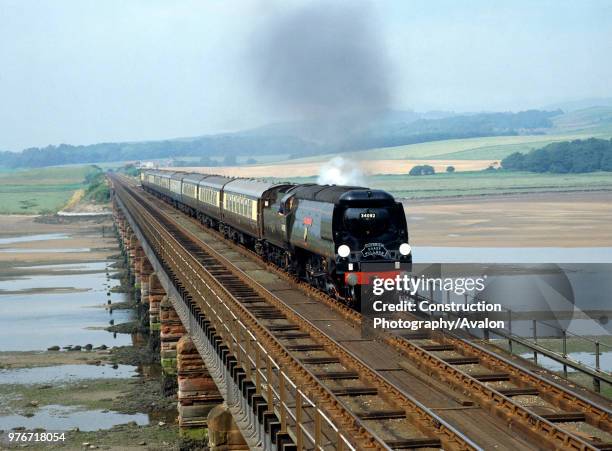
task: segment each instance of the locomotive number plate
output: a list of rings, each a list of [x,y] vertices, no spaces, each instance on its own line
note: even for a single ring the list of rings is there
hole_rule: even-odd
[[[364,247],[361,252],[363,257],[378,256],[383,257],[387,254],[387,250],[382,243],[367,243]]]
[[[376,213],[370,212],[361,212],[360,215],[360,219],[365,219],[367,220],[376,219]]]

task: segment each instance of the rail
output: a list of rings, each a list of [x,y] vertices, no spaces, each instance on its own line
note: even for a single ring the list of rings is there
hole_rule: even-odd
[[[409,359],[444,381],[449,383],[490,408],[493,413],[502,417],[522,430],[537,443],[547,443],[551,447],[568,447],[574,449],[606,449],[610,444],[586,439],[562,428],[558,423],[564,421],[584,421],[603,431],[610,432],[610,411],[566,389],[522,368],[492,352],[475,344],[454,336],[443,336],[434,337],[447,344],[437,348],[456,349],[467,357],[454,362],[450,362],[436,356],[435,346],[431,349],[412,343],[408,338],[382,334],[382,339],[397,349]],[[361,325],[362,317],[329,297],[298,281],[280,270],[269,266],[270,270],[291,280],[305,292],[332,307],[346,318],[357,325]],[[557,408],[557,413],[547,415],[537,414],[513,401],[512,397],[522,395],[542,396]],[[470,361],[476,361],[493,368],[503,369],[505,374],[479,375],[473,377],[460,369],[461,364]],[[510,390],[493,389],[485,383],[488,376],[491,382],[493,376],[505,380],[519,381],[519,388]],[[240,252],[252,254],[252,252],[235,245]]]
[[[186,297],[219,335],[249,379],[254,381],[256,392],[265,398],[269,410],[275,412],[280,420],[282,432],[290,432],[295,442],[309,442],[317,449],[324,443],[332,443],[336,450],[356,447],[389,449],[390,445],[375,434],[335,396],[272,335],[258,323],[257,318],[220,283],[194,255],[200,250],[212,256],[216,252],[187,233],[158,211],[155,215],[134,192],[114,178],[115,188],[127,211],[137,217],[139,225],[161,261],[165,262],[168,272],[174,275]],[[369,370],[353,356],[332,343],[326,343],[336,354],[340,354],[367,375],[369,381],[378,383],[400,400],[407,415],[424,431],[436,434],[448,449],[479,449],[471,441],[439,418],[432,412],[389,384],[385,384],[373,370]],[[284,308],[278,299],[252,281],[244,280],[245,275],[235,268],[230,268],[234,275],[279,309]],[[285,309],[283,313],[296,322],[307,326],[307,320]],[[408,440],[412,446],[429,443],[435,446],[435,440],[424,438],[419,443],[419,439]],[[323,342],[326,338],[311,328],[309,332]],[[227,263],[221,255],[214,255],[218,262]]]

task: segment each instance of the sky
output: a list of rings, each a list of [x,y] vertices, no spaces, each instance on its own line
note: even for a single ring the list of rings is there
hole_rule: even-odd
[[[33,146],[164,139],[238,130],[277,121],[301,118],[305,113],[330,108],[335,101],[358,106],[348,98],[353,95],[378,107],[399,109],[461,111],[515,111],[584,98],[612,96],[612,2],[604,0],[499,0],[406,0],[335,2],[284,0],[179,0],[0,0],[0,150],[19,150]],[[332,50],[326,59],[317,57],[328,48]],[[327,95],[341,89],[345,97]],[[346,61],[341,54],[345,49],[352,55]],[[339,33],[328,32],[338,22]]]

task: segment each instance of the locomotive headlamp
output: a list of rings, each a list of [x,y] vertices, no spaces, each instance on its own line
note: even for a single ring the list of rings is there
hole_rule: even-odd
[[[350,248],[348,245],[344,244],[343,244],[338,247],[338,255],[343,258],[345,258],[349,256],[350,254]]]
[[[411,252],[411,246],[407,243],[402,243],[399,247],[399,251],[401,255],[406,256],[410,254]]]

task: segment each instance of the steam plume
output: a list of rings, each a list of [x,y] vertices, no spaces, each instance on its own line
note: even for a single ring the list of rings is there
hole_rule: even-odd
[[[321,167],[317,181],[318,184],[327,184],[365,186],[365,177],[359,165],[340,157],[334,157]]]

